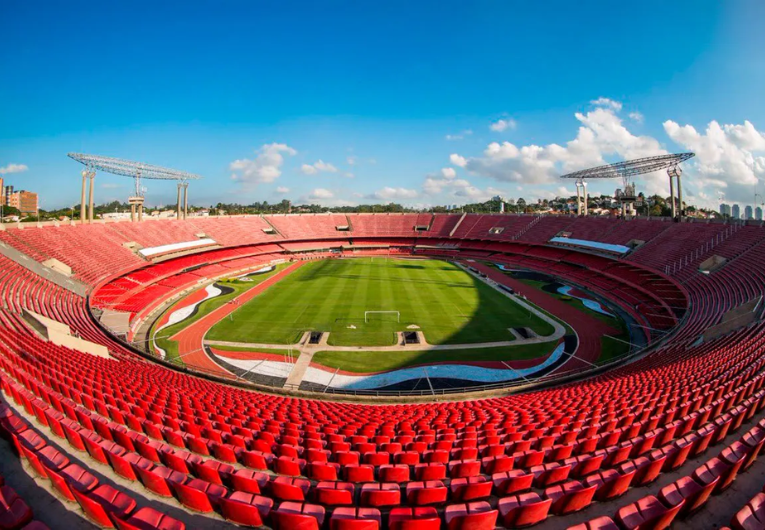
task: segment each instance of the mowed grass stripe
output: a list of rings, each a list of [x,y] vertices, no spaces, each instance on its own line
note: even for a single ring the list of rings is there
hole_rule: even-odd
[[[396,331],[404,331],[409,324],[419,325],[430,344],[467,344],[480,342],[513,340],[509,327],[529,326],[540,335],[549,335],[553,330],[551,325],[532,315],[512,300],[450,263],[437,260],[406,260],[361,258],[317,261],[308,263],[237,310],[232,321],[228,319],[219,322],[208,332],[207,339],[242,342],[286,344],[295,342],[303,330],[330,331],[329,343],[333,345],[384,345],[394,343]],[[368,324],[364,323],[364,311],[400,311],[402,323],[396,323],[395,315],[375,315]],[[348,329],[351,324],[357,329]]]

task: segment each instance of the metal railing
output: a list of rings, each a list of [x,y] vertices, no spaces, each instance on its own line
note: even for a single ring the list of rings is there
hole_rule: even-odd
[[[724,231],[717,234],[708,241],[674,262],[665,266],[665,274],[670,275],[676,274],[695,261],[709,252],[732,236],[744,225],[739,223],[732,223]]]

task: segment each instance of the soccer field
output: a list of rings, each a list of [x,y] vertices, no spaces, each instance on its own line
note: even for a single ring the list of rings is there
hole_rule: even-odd
[[[306,330],[330,332],[328,344],[340,346],[378,346],[395,344],[395,331],[404,331],[418,325],[430,344],[462,344],[514,340],[510,327],[528,327],[541,336],[553,333],[553,327],[508,298],[451,263],[438,260],[402,260],[379,258],[352,259],[315,261],[307,263],[212,327],[206,336],[207,340],[255,343],[295,344]],[[396,314],[371,314],[368,323],[364,321],[365,311],[400,311],[400,322],[396,322]]]

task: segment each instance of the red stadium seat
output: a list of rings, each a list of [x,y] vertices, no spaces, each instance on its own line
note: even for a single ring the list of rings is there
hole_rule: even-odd
[[[323,507],[311,504],[291,502],[283,502],[272,513],[272,521],[274,530],[319,530],[323,525],[325,515],[325,511]]]
[[[441,524],[441,520],[435,508],[431,507],[422,507],[414,508],[398,507],[391,510],[389,515],[388,526],[389,530],[439,530]]]
[[[365,508],[341,507],[334,510],[330,519],[330,530],[378,530],[381,526],[381,516],[380,511],[374,508]]]
[[[149,529],[166,530],[185,530],[185,524],[148,506],[140,509],[125,519],[121,519],[113,513],[109,514],[114,526],[120,530],[145,530]]]
[[[10,486],[0,486],[0,528],[7,529],[13,529],[20,528],[32,520],[33,515],[32,511],[26,503],[16,493]]]
[[[276,499],[287,501],[305,501],[310,487],[310,482],[305,479],[286,477],[277,477],[270,483],[271,493]]]
[[[492,481],[483,476],[474,476],[466,478],[457,478],[452,480],[450,484],[451,494],[451,500],[454,502],[464,502],[477,500],[487,498],[491,495],[493,485]]]
[[[400,486],[396,483],[371,483],[362,485],[361,494],[361,506],[377,507],[394,506],[399,505],[401,496],[400,491]]]
[[[556,515],[563,515],[584,509],[592,503],[597,487],[595,484],[586,487],[577,481],[571,481],[545,489],[544,494],[545,497],[552,500],[551,512]]]
[[[225,519],[239,525],[246,526],[262,526],[264,521],[268,518],[273,506],[273,500],[256,494],[240,491],[235,491],[228,497],[219,499],[221,511]]]
[[[668,508],[661,503],[656,497],[650,495],[620,509],[617,513],[616,519],[618,524],[625,529],[652,528],[659,529],[668,528],[682,507],[682,502],[675,506]]]
[[[498,515],[498,510],[492,510],[488,502],[482,501],[472,503],[451,505],[446,507],[444,518],[447,526],[447,530],[494,530]]]
[[[523,493],[500,499],[498,507],[504,526],[508,528],[512,528],[530,526],[538,523],[546,519],[552,503],[552,498],[542,499],[537,493],[531,492]]]
[[[353,483],[343,482],[319,482],[314,489],[315,501],[319,504],[331,506],[346,505],[352,505],[353,501],[355,489]]]

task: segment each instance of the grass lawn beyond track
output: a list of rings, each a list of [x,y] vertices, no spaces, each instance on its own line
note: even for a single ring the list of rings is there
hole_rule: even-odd
[[[430,344],[465,344],[495,341],[509,341],[514,339],[508,327],[529,327],[541,336],[553,333],[553,327],[492,288],[465,272],[454,264],[438,260],[400,260],[380,258],[335,259],[307,263],[234,312],[231,316],[217,323],[206,335],[206,339],[236,342],[286,344],[297,342],[304,331],[330,331],[329,344],[367,346],[390,345],[395,342],[395,331],[404,331],[411,326],[419,326]],[[364,311],[400,311],[400,324],[393,314],[372,314],[368,323],[364,321]]]

